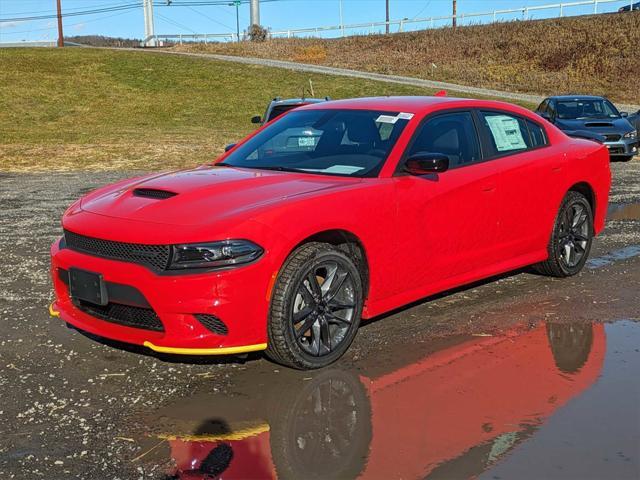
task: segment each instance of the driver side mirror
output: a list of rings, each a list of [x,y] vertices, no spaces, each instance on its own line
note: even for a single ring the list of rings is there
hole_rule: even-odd
[[[620,112],[620,116],[623,118],[627,118],[629,116],[628,112]]]
[[[256,124],[257,124],[261,123],[262,119],[260,115],[256,115],[251,118],[251,123]]]
[[[224,151],[227,152],[232,149],[237,145],[236,143],[232,143],[225,146]]]
[[[419,176],[428,174],[445,172],[449,167],[449,158],[447,155],[439,153],[434,153],[420,152],[409,157],[406,162],[404,169],[408,174]]]

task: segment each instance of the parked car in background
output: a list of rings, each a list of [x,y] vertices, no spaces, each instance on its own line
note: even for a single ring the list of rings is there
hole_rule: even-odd
[[[640,111],[639,109],[636,113],[629,115],[628,119],[631,124],[635,126],[636,130],[640,135]],[[640,148],[640,137],[639,139],[639,150]]]
[[[611,178],[608,154],[604,146],[592,141],[570,138],[529,110],[503,102],[439,97],[382,97],[344,100],[303,106],[280,117],[240,142],[209,166],[130,179],[93,191],[71,205],[62,218],[64,235],[51,246],[51,267],[56,296],[49,312],[84,332],[147,347],[156,352],[199,355],[234,354],[263,350],[274,361],[297,369],[324,367],[340,358],[352,343],[362,319],[370,319],[439,292],[532,264],[544,275],[567,277],[577,274],[586,263],[594,236],[604,228]]]
[[[329,101],[331,97],[319,98],[300,98],[282,99],[279,97],[275,97],[269,104],[263,117],[256,115],[251,118],[251,122],[255,124],[264,124],[276,118],[286,112],[293,109],[306,105]]]
[[[589,132],[603,137],[612,160],[630,161],[638,152],[638,133],[635,126],[631,125],[627,112],[619,112],[613,104],[605,98],[596,96],[576,95],[567,95],[550,97],[544,100],[535,112],[569,135],[581,137],[585,134],[571,135],[577,132]]]
[[[629,4],[619,8],[618,12],[620,13],[634,11],[640,11],[640,2],[636,2],[638,3]]]

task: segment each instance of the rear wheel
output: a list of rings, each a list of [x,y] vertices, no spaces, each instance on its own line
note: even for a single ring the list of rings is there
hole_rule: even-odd
[[[356,335],[362,311],[363,295],[362,281],[359,272],[352,259],[343,252],[330,245],[319,243],[310,243],[302,246],[292,253],[279,274],[272,296],[268,326],[268,343],[267,356],[277,362],[297,369],[311,369],[320,368],[330,364],[342,356],[348,348]]]
[[[584,195],[570,190],[564,198],[558,213],[548,247],[549,258],[535,267],[542,274],[558,277],[565,277],[577,274],[583,267],[589,255],[593,237],[593,216],[591,207]]]

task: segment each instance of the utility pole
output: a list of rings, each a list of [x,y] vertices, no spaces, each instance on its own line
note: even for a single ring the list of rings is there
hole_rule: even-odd
[[[145,35],[144,46],[149,46],[153,47],[156,46],[156,43],[154,25],[153,0],[143,0],[144,15],[145,27]]]
[[[345,35],[344,27],[343,12],[343,5],[342,0],[339,0],[339,6],[340,22],[340,26],[342,34],[342,37],[346,36]]]
[[[386,21],[385,30],[386,34],[389,34],[390,32],[390,27],[389,23],[390,19],[390,6],[389,4],[390,0],[386,0]]]
[[[454,29],[457,27],[457,0],[453,0],[453,11],[452,16],[453,14],[452,21],[452,25]]]
[[[259,0],[250,0],[250,26],[253,25],[260,25],[260,13]]]
[[[237,42],[240,42],[240,38],[239,11],[239,7],[241,3],[241,0],[234,0],[233,3],[229,3],[228,5],[231,6],[235,6],[236,12],[236,33],[237,37],[236,38]]]
[[[57,46],[59,47],[63,47],[64,45],[63,30],[62,18],[61,7],[61,0],[57,0],[57,13],[58,33],[58,37]]]

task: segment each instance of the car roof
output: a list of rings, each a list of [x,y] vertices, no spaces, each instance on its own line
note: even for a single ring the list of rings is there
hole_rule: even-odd
[[[324,102],[328,100],[325,98],[299,98],[281,99],[275,98],[277,99],[272,100],[271,105],[287,105],[310,104]]]
[[[527,115],[532,113],[522,107],[512,104],[498,101],[436,96],[389,96],[387,97],[369,97],[339,100],[334,100],[321,104],[302,106],[301,109],[323,109],[330,108],[335,109],[339,108],[348,109],[376,110],[393,112],[422,113],[432,110],[446,108],[493,108],[513,111],[515,113],[523,113]]]
[[[555,96],[549,97],[549,99],[564,100],[599,100],[606,99],[605,97],[592,95],[559,95]]]

